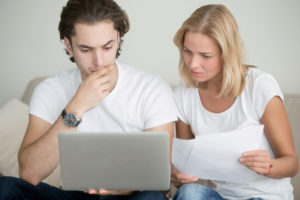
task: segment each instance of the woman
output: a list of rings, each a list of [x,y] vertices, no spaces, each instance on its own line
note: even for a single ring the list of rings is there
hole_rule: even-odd
[[[196,10],[183,24],[176,34],[174,40],[180,52],[179,70],[183,84],[179,84],[174,91],[174,97],[176,101],[179,113],[179,120],[176,125],[177,137],[184,139],[191,139],[199,135],[220,132],[232,131],[254,125],[264,125],[264,131],[273,152],[255,149],[243,153],[239,159],[240,164],[244,165],[256,173],[264,176],[263,178],[243,184],[239,184],[221,181],[209,181],[210,188],[196,183],[198,178],[194,176],[183,174],[173,167],[172,172],[172,182],[178,189],[174,197],[175,200],[210,199],[293,199],[293,188],[290,182],[290,178],[298,172],[298,160],[293,141],[292,135],[287,116],[283,103],[283,96],[275,79],[270,75],[254,67],[243,65],[243,46],[240,38],[237,24],[231,12],[224,5],[206,5]],[[271,158],[270,153],[274,153],[275,157]]]

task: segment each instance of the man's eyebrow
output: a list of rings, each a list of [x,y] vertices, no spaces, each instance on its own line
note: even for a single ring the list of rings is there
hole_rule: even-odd
[[[77,47],[84,48],[89,48],[87,49],[94,48],[87,45],[81,44],[76,46],[79,46]]]
[[[103,45],[104,46],[106,46],[115,41],[113,40],[109,40],[108,42]]]
[[[76,45],[80,48],[85,48],[90,49],[95,48],[84,44],[78,44],[80,45]],[[103,46],[103,47],[108,45],[112,43],[113,42],[115,41],[113,40],[109,40],[108,42],[101,46]]]

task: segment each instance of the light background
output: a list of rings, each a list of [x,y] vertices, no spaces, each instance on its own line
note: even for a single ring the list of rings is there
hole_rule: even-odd
[[[285,93],[300,93],[300,0],[294,0],[204,0],[151,0],[116,0],[129,16],[131,24],[131,28],[129,32],[124,38],[123,48],[119,61],[128,64],[141,68],[152,73],[159,74],[171,84],[179,83],[178,66],[178,51],[172,41],[175,33],[185,19],[197,8],[203,5],[213,3],[222,3],[228,7],[236,18],[240,28],[241,35],[244,41],[247,52],[246,63],[255,65],[274,76]],[[33,78],[39,76],[48,76],[58,71],[75,67],[68,59],[64,51],[64,47],[60,41],[57,28],[60,16],[61,9],[67,1],[63,0],[46,0],[42,1],[34,0],[21,1],[17,0],[0,0],[0,92],[0,107],[13,98],[20,98],[28,82]]]

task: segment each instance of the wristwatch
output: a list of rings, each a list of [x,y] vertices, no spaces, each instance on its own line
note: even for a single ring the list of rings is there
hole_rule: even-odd
[[[66,112],[64,108],[61,114],[63,120],[65,125],[68,127],[77,127],[80,123],[81,121],[74,113]]]

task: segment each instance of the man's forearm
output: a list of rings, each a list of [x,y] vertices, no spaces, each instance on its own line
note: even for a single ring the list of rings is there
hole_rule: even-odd
[[[35,185],[37,184],[44,178],[51,174],[51,173],[57,166],[59,162],[58,140],[57,136],[59,132],[64,131],[74,131],[76,128],[69,128],[64,125],[60,116],[57,121],[51,126],[47,132],[38,139],[30,144],[21,149],[19,153],[19,173],[21,178]]]

